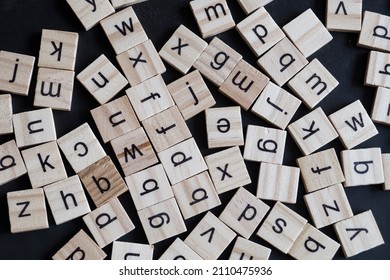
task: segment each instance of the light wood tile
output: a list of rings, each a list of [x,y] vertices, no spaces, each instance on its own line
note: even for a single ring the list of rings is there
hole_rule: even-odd
[[[365,11],[364,14],[363,21],[359,38],[358,43],[359,46],[365,47],[378,50],[386,51],[390,51],[390,43],[388,37],[389,28],[390,22],[390,17],[386,15],[381,14],[369,11]]]
[[[120,9],[124,7],[126,7],[130,5],[134,5],[139,3],[147,1],[148,0],[110,0],[110,1],[112,5],[115,9]]]
[[[369,55],[367,71],[366,72],[365,85],[369,86],[390,88],[390,77],[389,79],[390,71],[389,67],[390,63],[390,54],[382,52],[375,51],[371,51]]]
[[[274,0],[238,0],[238,2],[247,15],[258,9],[272,2]]]
[[[238,237],[235,243],[229,258],[229,260],[268,260],[271,253],[271,249],[268,248],[252,241],[245,239],[241,237]]]
[[[20,177],[21,176],[27,173],[27,171],[24,162],[14,139],[0,145],[0,186]]]
[[[135,243],[119,241],[114,241],[113,244],[112,252],[111,256],[111,260],[152,260],[153,258],[154,246],[151,245]]]
[[[390,190],[390,154],[388,153],[384,154],[382,154],[382,159],[384,175],[384,182],[383,189],[386,190]]]
[[[12,96],[9,94],[2,94],[4,95],[0,95],[0,115],[2,116],[0,120],[0,135],[9,134],[13,133],[13,115]]]
[[[387,89],[382,87],[378,87],[374,103],[371,114],[371,119],[375,122],[387,125],[390,125],[390,89]]]
[[[360,32],[362,25],[362,16],[363,0],[346,0],[342,1],[338,0],[327,0],[326,26],[329,31],[348,32]]]
[[[176,238],[174,241],[161,256],[158,260],[202,260],[202,258],[197,254],[186,244],[180,239]]]

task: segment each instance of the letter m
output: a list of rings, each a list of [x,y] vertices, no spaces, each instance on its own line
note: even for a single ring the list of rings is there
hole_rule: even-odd
[[[129,32],[134,32],[134,28],[132,20],[132,18],[129,18],[129,24],[128,24],[124,21],[122,21],[122,26],[120,27],[117,25],[115,25],[115,28],[124,36],[128,35],[127,34],[127,30],[131,31]]]
[[[221,3],[217,3],[216,5],[212,6],[210,6],[206,8],[205,9],[206,14],[209,21],[212,21],[212,17],[211,10],[217,19],[218,17],[219,19],[219,13],[218,8],[220,8],[220,10],[224,15],[225,17],[227,14],[224,5]]]

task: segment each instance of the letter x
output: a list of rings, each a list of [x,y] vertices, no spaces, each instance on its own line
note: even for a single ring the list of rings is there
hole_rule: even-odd
[[[143,52],[140,52],[140,53],[137,58],[135,58],[129,57],[130,61],[134,61],[133,66],[134,69],[139,62],[143,63],[147,63],[147,61],[143,59],[141,59],[141,58],[143,54]]]
[[[222,172],[222,176],[221,181],[224,181],[225,180],[225,176],[229,177],[227,178],[231,178],[234,177],[227,172],[227,167],[228,169],[229,164],[225,164],[224,168],[222,169],[221,167],[217,167],[218,170]]]
[[[177,50],[179,55],[181,56],[181,49],[185,47],[187,47],[190,45],[186,43],[182,44],[182,39],[180,38],[178,38],[178,46],[170,48],[173,50]]]

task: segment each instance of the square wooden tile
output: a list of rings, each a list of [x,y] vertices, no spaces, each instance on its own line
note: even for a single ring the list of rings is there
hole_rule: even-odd
[[[306,59],[288,38],[284,38],[276,44],[266,53],[257,61],[259,65],[277,85],[282,86],[297,74],[308,62]]]
[[[139,84],[146,80],[151,78],[159,74],[163,74],[166,70],[166,69],[151,40],[147,40],[126,51],[122,53],[117,56],[117,60],[122,70],[125,75],[131,86],[134,86]]]
[[[327,44],[333,39],[332,35],[328,31],[322,23],[311,9],[307,9],[307,10],[294,19],[284,26],[283,25],[283,30],[290,39],[302,54],[306,57],[310,56]]]
[[[355,147],[369,139],[378,134],[378,132],[376,128],[362,104],[359,99],[334,113],[328,116],[330,120],[337,131],[343,144],[347,149],[351,149]]]
[[[78,33],[58,30],[48,29],[43,29],[42,31],[38,63],[38,67],[52,68],[65,70],[74,71],[75,67],[79,37]]]
[[[365,149],[347,150],[341,151],[341,159],[344,172],[345,176],[345,187],[362,186],[378,184],[384,184],[384,173],[382,161],[381,148],[367,148]]]
[[[332,260],[339,248],[340,244],[335,241],[324,234],[319,230],[307,223],[299,236],[290,250],[288,254],[294,258],[298,260]]]
[[[387,68],[390,63],[390,54],[382,52],[375,51],[371,51],[369,55],[367,70],[366,69],[365,85],[369,86],[390,88],[390,69]]]
[[[35,57],[27,55],[11,52],[4,51],[0,51],[0,91],[3,91],[24,96],[28,96],[33,71],[34,67]]]
[[[106,257],[106,253],[83,231],[85,230],[81,230],[65,244],[52,258],[54,260],[102,260]]]
[[[172,189],[182,214],[184,219],[186,220],[199,214],[209,210],[220,205],[221,202],[208,172],[206,171],[201,173],[172,186]]]
[[[219,87],[220,87],[241,60],[243,56],[233,49],[217,37],[214,37],[195,63],[194,66],[202,75],[214,84]]]
[[[115,241],[114,240],[112,249],[111,260],[152,260],[153,258],[154,246],[151,245],[119,241]]]
[[[346,0],[342,1],[338,0],[327,0],[326,26],[329,31],[350,32],[360,32],[362,25],[362,16],[363,0]]]
[[[384,175],[384,182],[383,189],[386,190],[390,190],[390,154],[388,153],[384,154],[382,154],[382,159]]]
[[[11,229],[11,233],[15,233],[33,231],[41,229],[45,229],[49,228],[49,227],[46,209],[44,193],[42,189],[30,189],[26,190],[9,192],[7,194],[7,201],[8,205],[9,217]]]
[[[110,142],[117,158],[121,166],[123,172],[126,177],[141,170],[158,163],[157,157],[149,140],[143,128],[138,128],[119,137],[114,139]]]
[[[24,162],[14,139],[0,145],[0,186],[20,177],[21,176],[27,173],[27,171]]]
[[[238,2],[246,14],[250,14],[254,11],[272,2],[274,0],[238,0]]]
[[[205,160],[209,169],[210,174],[215,186],[217,193],[219,194],[250,184],[251,180],[239,147],[236,146],[207,156],[206,155]]]
[[[233,107],[228,107],[210,108],[205,110],[206,123],[208,146],[208,148],[228,147],[235,146],[240,146],[244,145],[243,127],[241,113],[241,108],[238,106],[231,106]]]
[[[139,218],[149,243],[149,244],[153,244],[157,243],[161,241],[177,235],[186,231],[186,226],[182,217],[178,206],[174,198],[169,199],[164,201],[145,208],[138,211]]]
[[[245,143],[243,156],[245,160],[257,162],[265,162],[278,164],[282,164],[284,155],[285,145],[287,136],[287,132],[283,130],[276,129],[265,127],[253,125],[248,125]]]
[[[388,27],[390,24],[390,16],[369,11],[365,11],[361,28],[358,44],[360,46],[378,50],[386,51],[386,52],[390,51],[390,43],[388,39]]]
[[[312,193],[308,194],[304,196],[304,200],[314,224],[317,228],[321,228],[335,223],[342,220],[354,216],[352,211],[347,197],[343,187],[340,183],[335,185],[331,186]]]
[[[108,0],[87,1],[71,0],[66,0],[84,27],[86,31],[90,30],[93,27],[98,24],[101,20],[110,15],[114,13],[115,11],[111,4]]]
[[[187,120],[198,114],[203,111],[215,105],[216,102],[213,96],[207,86],[198,70],[195,70],[190,73],[182,77],[168,85],[167,87],[171,95],[182,114],[184,119]]]
[[[249,109],[266,86],[269,82],[269,78],[261,72],[244,60],[241,60],[232,71],[224,82],[219,89],[219,91],[241,106],[245,110],[249,110]]]
[[[67,174],[60,153],[58,146],[55,140],[47,143],[24,150],[21,152],[27,169],[32,188],[36,188],[44,186],[67,178]]]
[[[390,125],[390,89],[387,89],[382,87],[378,87],[373,107],[371,113],[371,119],[375,122],[387,125]]]
[[[305,104],[308,108],[312,109],[317,105],[337,87],[339,83],[334,77],[321,63],[318,59],[314,59],[294,77],[288,82],[288,85],[293,91]]]
[[[198,58],[208,45],[206,41],[205,41],[185,26],[181,24],[162,48],[159,53],[163,60],[169,64],[181,73],[186,75]]]
[[[249,46],[255,55],[259,57],[281,40],[285,38],[285,34],[265,8],[262,7],[257,10],[236,25],[236,29]],[[249,3],[247,4],[257,2],[252,0],[239,0],[242,1],[246,1]]]
[[[190,2],[191,8],[203,38],[205,38],[213,36],[233,28],[235,27],[235,23],[228,5],[226,0],[194,0]]]
[[[109,101],[125,87],[129,83],[126,79],[121,73],[108,59],[104,54],[102,54],[88,66],[78,74],[76,78],[77,78],[82,85],[87,89],[96,100],[99,104],[103,104]]]
[[[164,110],[174,106],[174,102],[169,92],[163,79],[160,74],[145,81],[138,85],[132,87],[125,91],[137,115],[139,120],[142,121]]]
[[[2,116],[0,120],[0,135],[9,134],[13,133],[13,115],[12,98],[10,94],[3,94],[1,95],[0,96],[0,115]]]
[[[202,258],[196,253],[186,244],[180,239],[176,238],[174,241],[161,256],[158,260],[202,260]]]
[[[172,189],[164,170],[161,164],[158,164],[131,175],[125,178],[127,185],[131,195],[133,201],[137,210],[140,210],[153,205],[171,198],[174,196]]]
[[[354,256],[360,253],[371,249],[384,244],[384,241],[373,214],[371,210],[367,211],[335,224],[334,228],[339,239],[341,243],[344,254],[347,258]]]
[[[118,199],[114,198],[108,202],[99,207],[83,217],[83,219],[88,228],[98,245],[102,248],[106,246],[124,235],[130,232],[135,228],[131,220]]]
[[[126,185],[120,174],[109,156],[106,156],[88,167],[80,172],[78,174],[84,186],[88,192],[97,208],[99,207],[111,199],[119,196],[128,190]]]
[[[285,129],[295,114],[299,107],[302,102],[297,98],[285,90],[273,83],[269,82],[256,101],[253,106],[251,110],[254,114],[262,118],[268,122],[281,129]]]
[[[52,110],[70,111],[72,106],[73,93],[74,81],[74,77],[75,73],[73,71],[63,70],[44,68],[39,68],[38,71],[37,82],[35,90],[34,105],[36,107],[48,107],[54,109]]]
[[[229,260],[268,260],[271,253],[271,249],[249,240],[241,237],[237,237],[237,238],[229,258]]]
[[[207,213],[191,232],[184,241],[187,245],[195,251],[201,257],[206,260],[216,260],[233,240],[237,236],[234,232],[220,220],[210,212]]]
[[[69,178],[47,186],[43,188],[49,205],[55,221],[57,225],[64,223],[77,218],[83,216],[91,211],[86,197],[79,177],[76,175]]]
[[[302,217],[280,202],[276,202],[275,206],[272,209],[256,234],[261,238],[268,242],[286,255],[303,229],[307,222],[307,220]]]
[[[245,189],[241,187],[236,192],[232,198],[228,203],[218,218],[242,237],[249,239],[265,217],[270,208],[269,206]]]
[[[53,113],[51,108],[47,108],[45,109],[41,109],[29,111],[24,112],[13,115],[13,121],[15,137],[17,145],[20,148],[26,147],[51,141],[56,140],[57,138],[56,130],[54,120]]]
[[[57,140],[58,145],[75,172],[77,173],[83,170],[94,163],[106,156],[106,154],[104,150],[94,134],[88,123],[84,123],[70,132],[67,133]]]
[[[338,137],[338,134],[332,124],[327,117],[321,107],[319,107],[312,111],[303,117],[288,126],[288,130],[296,143],[304,155],[308,155],[316,151],[322,147],[329,143]]]

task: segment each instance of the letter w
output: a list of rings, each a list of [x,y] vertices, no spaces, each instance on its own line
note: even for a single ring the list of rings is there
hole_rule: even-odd
[[[131,31],[129,32],[134,32],[134,27],[132,22],[132,18],[129,18],[129,24],[128,24],[124,21],[122,21],[122,28],[121,28],[117,25],[115,25],[115,28],[124,36],[128,35],[127,34],[127,30]]]
[[[349,121],[345,121],[346,124],[350,127],[356,132],[358,129],[357,124],[361,127],[363,128],[365,126],[364,123],[362,116],[362,113],[359,113],[359,121],[354,115],[352,118],[352,125]]]

